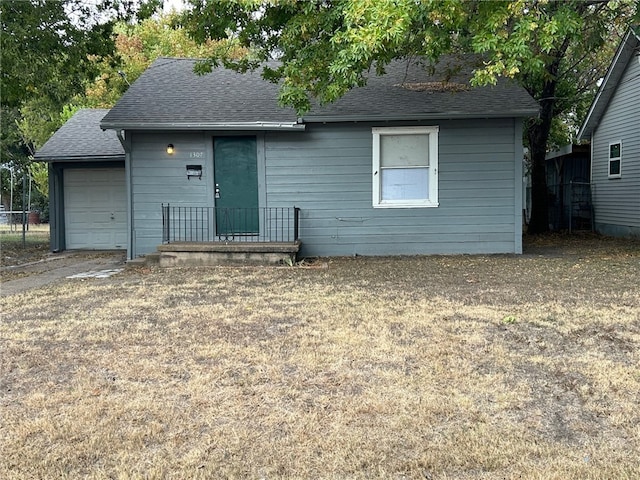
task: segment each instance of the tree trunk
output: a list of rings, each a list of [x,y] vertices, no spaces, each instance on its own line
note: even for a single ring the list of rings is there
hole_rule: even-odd
[[[539,234],[549,231],[548,210],[548,197],[546,177],[546,145],[549,133],[547,129],[546,136],[544,126],[539,123],[535,123],[529,127],[528,132],[530,153],[531,157],[531,216],[527,231],[530,234]],[[540,118],[540,122],[544,121]]]
[[[540,111],[539,118],[530,124],[527,130],[531,160],[531,199],[532,203],[531,216],[527,232],[531,234],[537,234],[549,232],[548,195],[546,177],[546,162],[547,144],[554,116],[555,94],[557,83],[556,76],[560,59],[558,58],[548,67],[549,79],[544,83],[539,101],[540,105]]]

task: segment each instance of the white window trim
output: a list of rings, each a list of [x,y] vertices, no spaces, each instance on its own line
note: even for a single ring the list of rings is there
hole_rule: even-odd
[[[607,153],[608,158],[607,167],[607,174],[609,179],[621,178],[622,169],[623,147],[622,142],[623,141],[620,140],[609,143]],[[620,156],[616,158],[611,158],[611,146],[620,144]],[[615,161],[619,161],[619,174],[611,174],[611,164],[612,160]]]
[[[438,142],[439,126],[422,126],[420,127],[376,127],[372,128],[373,140],[373,175],[372,179],[373,187],[373,208],[421,208],[438,207]],[[417,134],[429,134],[429,150],[428,183],[429,198],[417,200],[381,200],[380,150],[380,137],[383,135],[414,135]]]

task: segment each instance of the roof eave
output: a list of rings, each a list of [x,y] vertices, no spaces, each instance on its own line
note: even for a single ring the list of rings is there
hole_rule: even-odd
[[[266,122],[262,121],[252,122],[224,122],[204,123],[196,122],[192,123],[172,122],[107,122],[100,123],[100,127],[104,130],[208,130],[249,131],[263,131],[282,130],[293,131],[306,129],[304,125],[296,122]]]
[[[51,163],[56,162],[89,162],[112,161],[125,161],[125,153],[121,154],[107,155],[57,155],[53,156],[41,155],[36,154],[33,159],[34,161]]]
[[[585,119],[578,133],[578,140],[589,138],[598,125],[603,114],[610,100],[614,93],[615,88],[608,88],[611,83],[616,85],[624,73],[626,66],[635,50],[634,41],[636,45],[640,44],[640,40],[633,30],[630,29],[620,44],[617,50],[613,60],[597,93],[592,103]]]

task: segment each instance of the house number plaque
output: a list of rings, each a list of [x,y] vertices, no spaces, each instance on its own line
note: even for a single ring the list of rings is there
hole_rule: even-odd
[[[189,158],[196,159],[200,159],[204,158],[204,152],[202,151],[191,151],[193,152],[189,152]]]

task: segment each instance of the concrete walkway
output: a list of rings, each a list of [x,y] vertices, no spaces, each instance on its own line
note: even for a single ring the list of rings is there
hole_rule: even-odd
[[[84,278],[101,276],[117,273],[117,270],[125,268],[125,254],[121,252],[98,253],[94,252],[77,252],[58,257],[53,257],[42,261],[14,267],[10,267],[16,272],[25,272],[26,276],[0,283],[0,295],[4,297],[24,292],[31,289],[39,288],[71,276],[78,276],[75,278]]]

